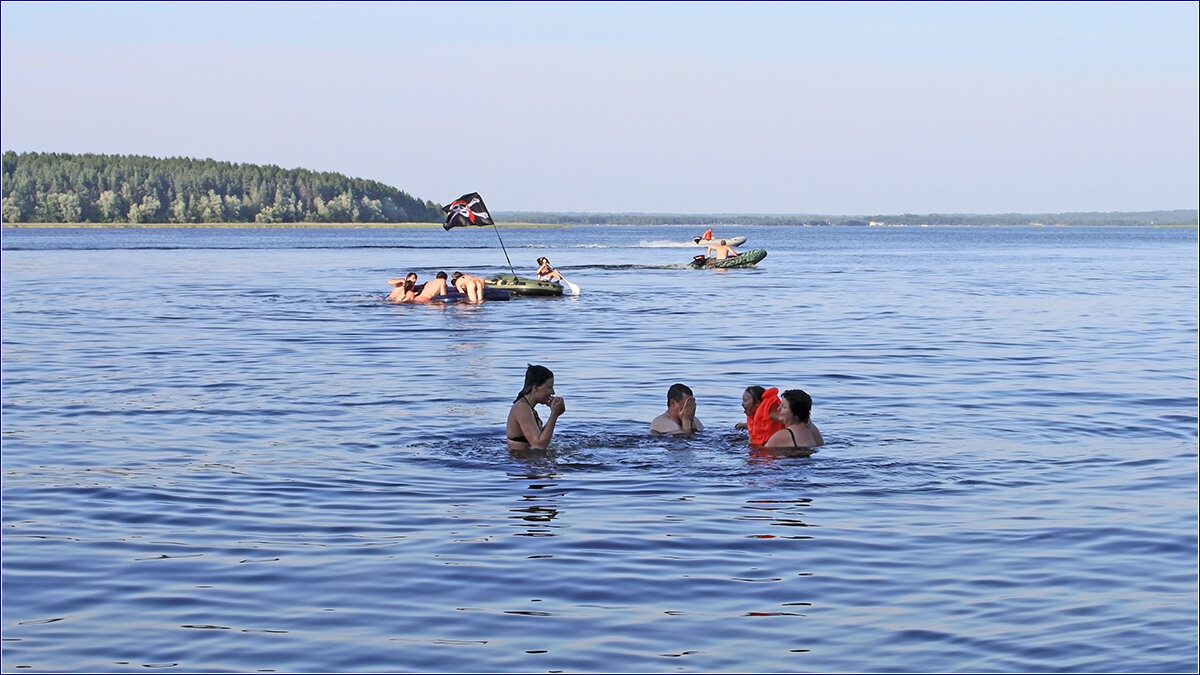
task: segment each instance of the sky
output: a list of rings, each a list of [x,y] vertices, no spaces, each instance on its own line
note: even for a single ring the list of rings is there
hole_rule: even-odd
[[[4,151],[120,154],[199,158],[336,172],[390,184],[418,198],[445,204],[467,192],[480,192],[493,211],[827,215],[1092,212],[1196,209],[1200,204],[1200,2],[801,3],[773,2],[3,2],[0,6],[0,144]]]

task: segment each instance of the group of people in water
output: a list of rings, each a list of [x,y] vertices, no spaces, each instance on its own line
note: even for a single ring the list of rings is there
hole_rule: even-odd
[[[456,271],[450,277],[443,271],[436,273],[435,280],[418,285],[418,275],[412,271],[404,277],[390,278],[387,283],[393,287],[385,300],[395,303],[416,302],[420,303],[429,302],[438,297],[449,293],[451,288],[466,297],[467,302],[474,303],[483,302],[486,279]],[[550,265],[549,260],[544,256],[538,258],[537,278],[541,281],[563,280],[562,275]]]
[[[466,296],[469,302],[480,302],[483,298],[483,291],[486,283],[484,279],[457,271],[448,277],[444,271],[439,271],[434,280],[418,285],[418,274],[410,272],[405,277],[389,279],[388,284],[394,287],[387,297],[387,301],[396,303],[411,302],[429,302],[439,296],[446,295],[451,287]]]
[[[797,456],[806,456],[825,443],[822,434],[811,420],[812,398],[800,389],[785,390],[780,396],[778,389],[752,386],[743,391],[742,403],[747,422],[736,424],[734,428],[748,430],[751,445],[769,449],[792,449]],[[544,449],[550,444],[558,418],[565,412],[565,401],[555,394],[553,373],[544,366],[531,364],[527,367],[523,389],[513,401],[506,424],[506,439],[511,450]],[[696,416],[696,399],[691,389],[683,383],[674,383],[667,391],[667,410],[651,421],[650,430],[653,434],[689,435],[705,428]],[[544,405],[550,408],[550,416],[544,423],[536,410],[536,405]]]

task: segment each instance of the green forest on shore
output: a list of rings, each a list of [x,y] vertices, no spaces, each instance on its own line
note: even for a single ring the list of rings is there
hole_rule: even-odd
[[[334,173],[197,159],[91,154],[19,153],[3,153],[3,195],[0,210],[5,225],[21,223],[86,223],[116,225],[276,224],[389,223],[441,221],[441,205],[424,201],[379,182]]]
[[[7,152],[3,154],[2,218],[4,227],[440,227],[443,216],[440,203],[418,199],[397,188],[374,181],[327,172],[195,159],[121,155]],[[1198,211],[1193,209],[1134,212],[1110,212],[975,214],[819,215],[492,212],[500,227],[547,227],[579,225],[657,225],[906,226],[1126,226],[1197,227]]]

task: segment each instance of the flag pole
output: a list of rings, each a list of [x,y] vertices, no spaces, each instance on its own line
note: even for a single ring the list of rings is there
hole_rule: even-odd
[[[493,218],[493,226],[498,238],[505,256],[510,268],[510,272],[516,277],[516,274],[501,237],[495,222]]]

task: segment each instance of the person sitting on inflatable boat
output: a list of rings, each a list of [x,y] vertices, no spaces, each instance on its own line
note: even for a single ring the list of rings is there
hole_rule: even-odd
[[[540,281],[563,280],[561,273],[550,265],[547,257],[539,257],[537,260],[539,267],[537,271],[537,279]]]
[[[694,242],[698,244],[702,241],[711,241],[713,238],[713,233],[712,228],[708,228],[703,235],[694,238]]]
[[[711,253],[713,258],[717,260],[723,260],[729,258],[736,257],[739,253],[730,246],[728,246],[726,240],[720,240],[717,246],[709,246],[706,252],[706,255]]]

